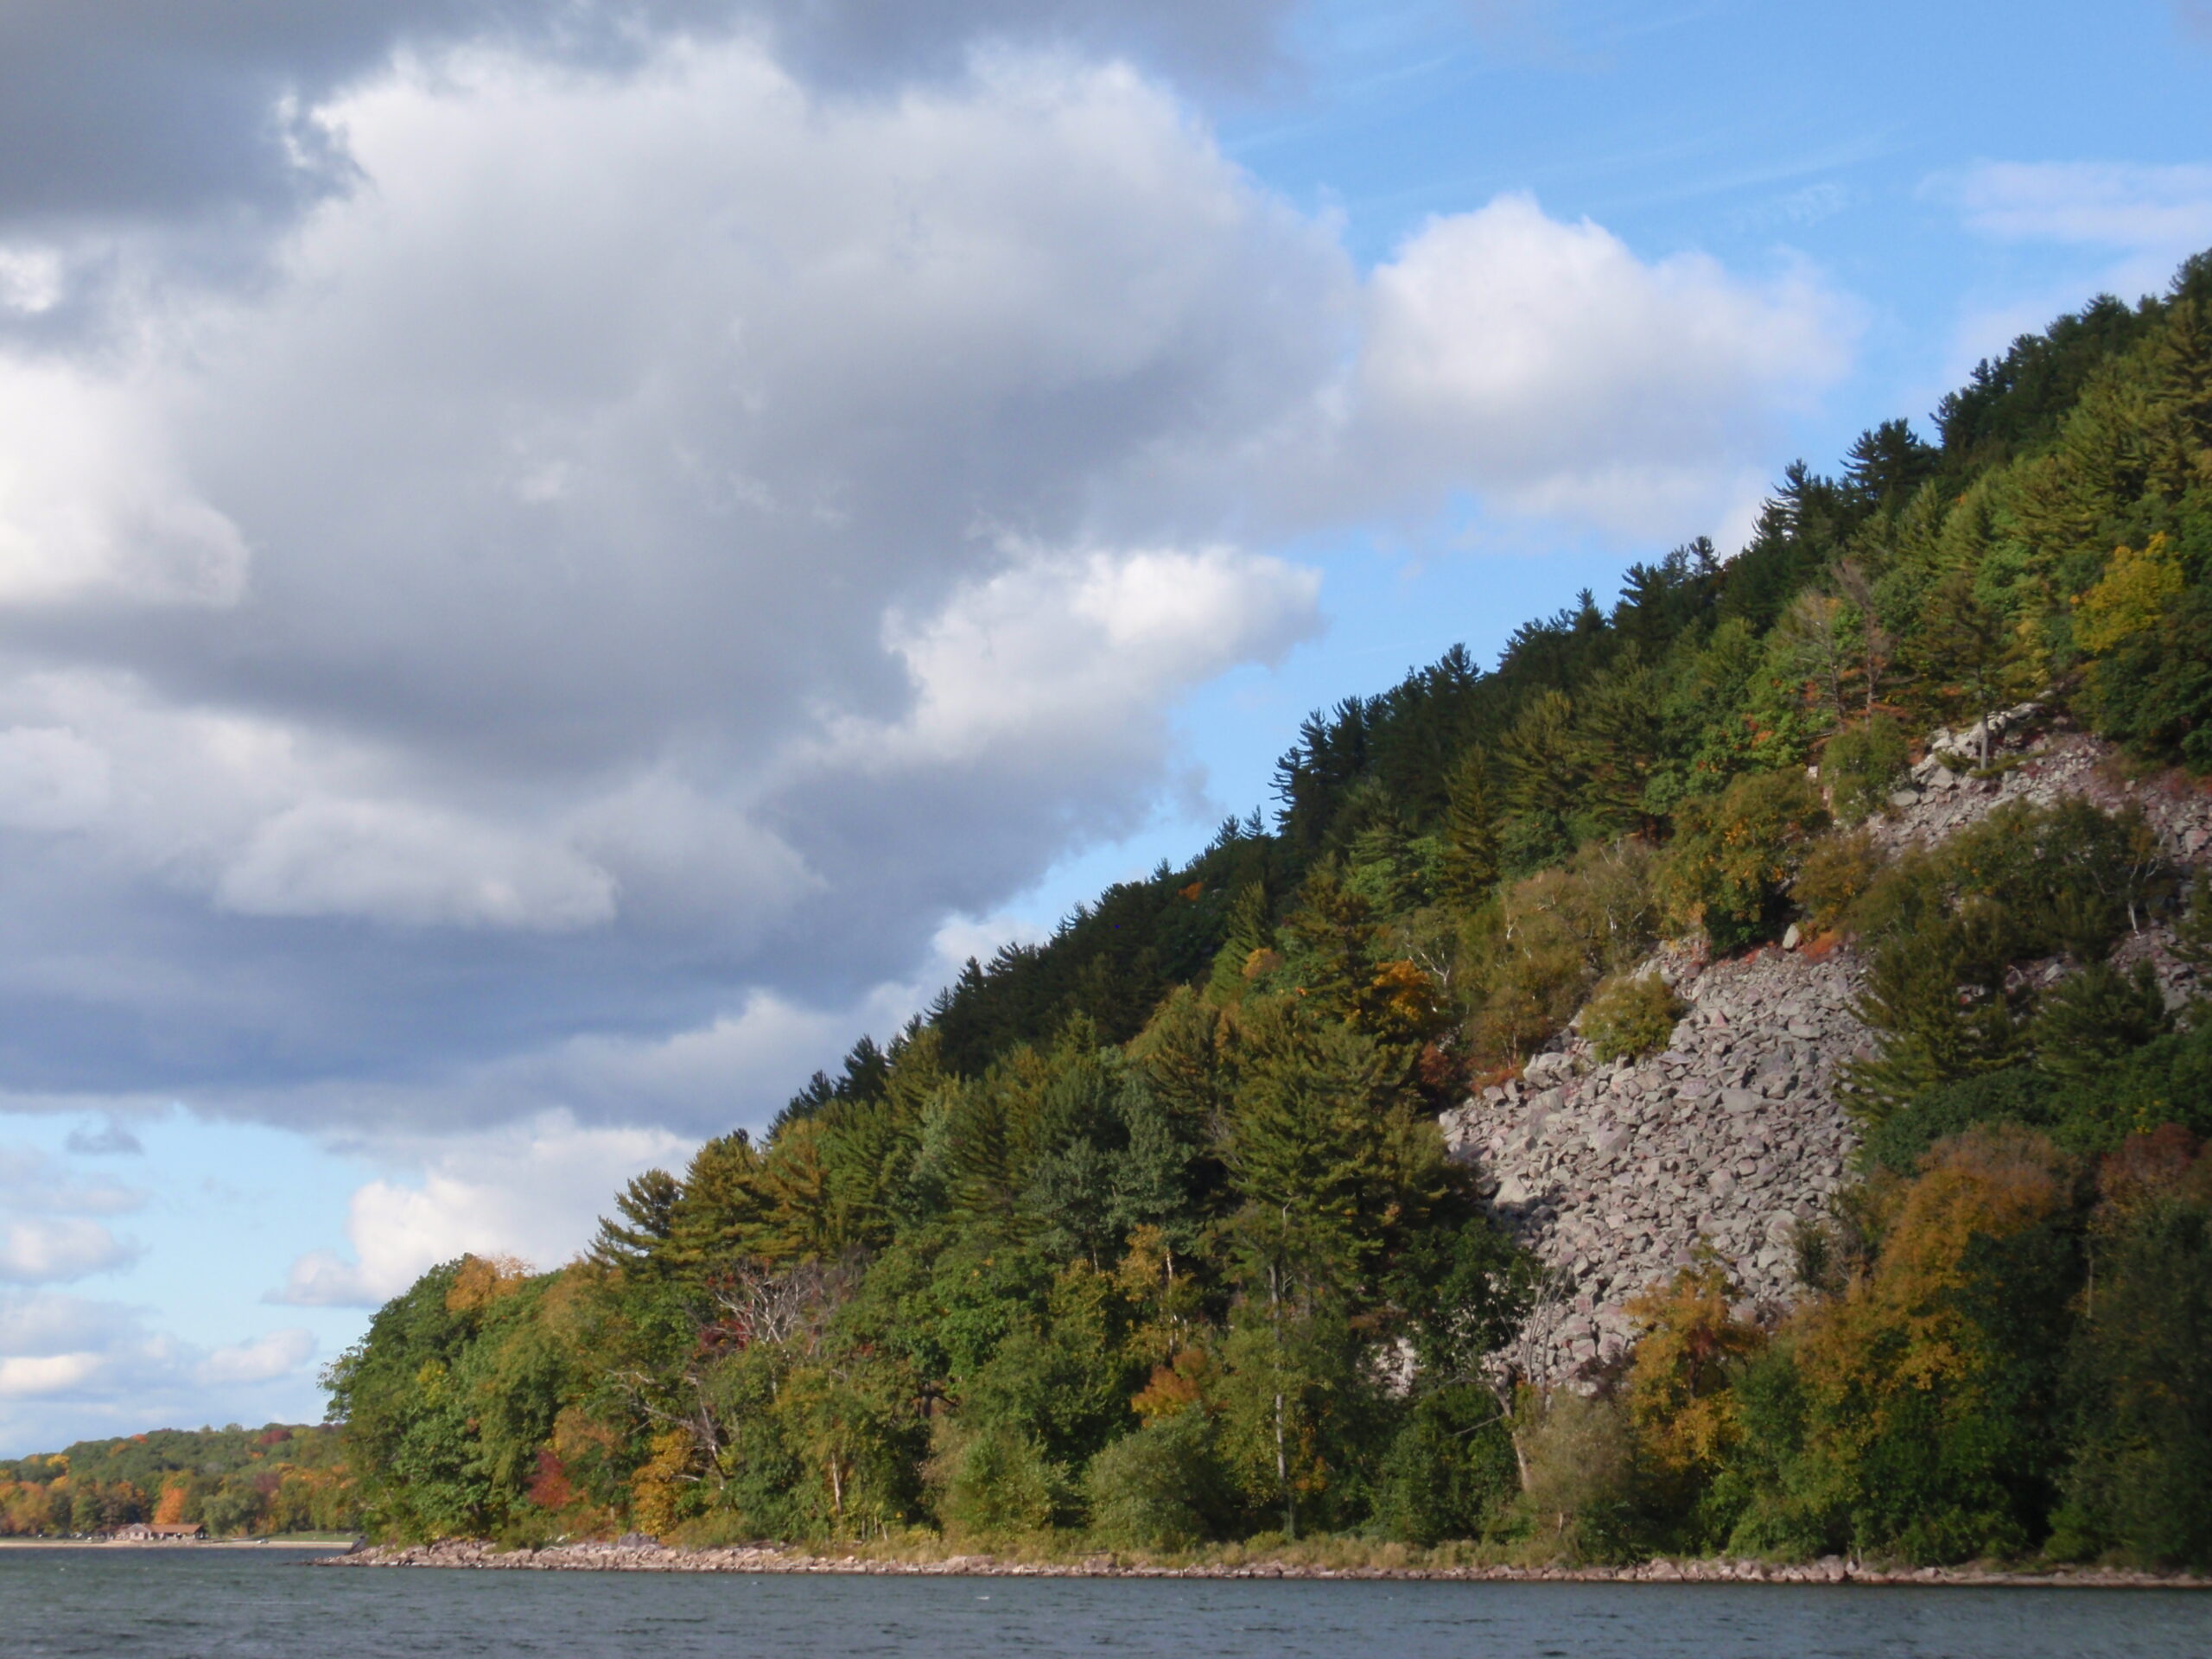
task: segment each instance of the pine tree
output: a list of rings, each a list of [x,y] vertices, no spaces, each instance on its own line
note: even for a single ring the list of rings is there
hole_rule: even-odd
[[[602,1217],[588,1253],[591,1259],[603,1266],[638,1270],[660,1267],[672,1232],[673,1217],[683,1194],[681,1185],[667,1172],[656,1167],[632,1179],[616,1198],[616,1207],[628,1226]]]
[[[2033,1023],[2031,1033],[2038,1068],[2062,1077],[2088,1079],[2104,1073],[2117,1059],[2171,1028],[2172,1022],[2151,964],[2141,961],[2126,974],[2107,962],[2094,963],[2063,982],[2045,1000]]]
[[[671,1256],[681,1267],[696,1270],[743,1249],[766,1215],[766,1206],[756,1185],[761,1158],[747,1132],[741,1129],[703,1142],[690,1163],[667,1217]]]
[[[1353,1019],[1372,982],[1375,969],[1375,945],[1381,932],[1371,903],[1345,881],[1340,863],[1332,858],[1314,866],[1300,889],[1298,904],[1284,919],[1281,932],[1289,947],[1287,968],[1310,1007],[1341,1020]]]
[[[1269,948],[1272,940],[1264,884],[1254,880],[1239,890],[1230,906],[1225,941],[1214,957],[1206,987],[1209,1000],[1224,1006],[1242,998],[1255,955]]]
[[[1489,898],[1499,875],[1497,817],[1491,802],[1486,753],[1472,748],[1462,755],[1449,774],[1441,865],[1440,897],[1449,907],[1462,913],[1474,911]]]
[[[1502,739],[1505,774],[1504,802],[1509,817],[1501,839],[1516,862],[1538,866],[1564,856],[1573,849],[1577,837],[1573,819],[1583,801],[1582,780],[1576,764],[1578,752],[1573,700],[1565,693],[1548,689],[1530,701]]]

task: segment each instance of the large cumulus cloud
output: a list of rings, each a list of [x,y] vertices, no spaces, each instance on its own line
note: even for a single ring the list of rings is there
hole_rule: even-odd
[[[1848,319],[1809,276],[1744,277],[1694,257],[1647,264],[1596,226],[1559,223],[1523,197],[1432,223],[1363,278],[1325,223],[1295,213],[1225,161],[1184,103],[1135,67],[1059,53],[983,54],[957,74],[850,96],[804,78],[756,34],[647,40],[621,63],[498,43],[415,52],[294,116],[348,181],[270,235],[254,283],[219,282],[160,243],[108,244],[97,282],[67,234],[18,242],[0,296],[22,327],[0,351],[0,1052],[15,1096],[162,1096],[306,1125],[491,1122],[548,1111],[700,1129],[764,1113],[767,1071],[915,985],[949,917],[987,914],[1073,846],[1125,832],[1179,777],[1167,718],[1188,690],[1239,663],[1274,660],[1319,626],[1316,576],[1268,550],[1314,528],[1425,511],[1454,492],[1643,533],[1688,534],[1724,507],[1777,414],[1839,371]],[[689,1091],[607,1082],[690,1043]],[[41,335],[39,320],[82,302],[99,326]]]
[[[304,217],[251,296],[146,272],[135,310],[101,349],[0,358],[0,423],[25,459],[0,482],[0,832],[16,836],[0,925],[12,938],[16,1088],[251,1087],[482,1061],[561,1033],[712,1023],[747,982],[846,997],[909,969],[950,908],[981,909],[1033,875],[1071,839],[1126,827],[1163,774],[1166,712],[1183,690],[1237,662],[1277,655],[1315,626],[1313,577],[1223,537],[1235,503],[1192,486],[1326,371],[1351,283],[1333,245],[1223,163],[1174,100],[1126,69],[1011,60],[974,82],[869,104],[822,99],[752,45],[680,46],[619,79],[504,53],[454,55],[393,74],[319,114],[362,181]]]
[[[1853,309],[1806,271],[1786,270],[1772,280],[1748,283],[1704,255],[1681,254],[1647,264],[1601,226],[1551,220],[1530,195],[1507,194],[1477,211],[1430,220],[1375,273],[1369,285],[1367,339],[1359,376],[1359,447],[1369,468],[1419,487],[1471,489],[1522,511],[1580,518],[1634,533],[1664,537],[1667,524],[1710,524],[1729,463],[1748,464],[1745,488],[1763,484],[1758,464],[1774,414],[1841,375],[1857,325]]]

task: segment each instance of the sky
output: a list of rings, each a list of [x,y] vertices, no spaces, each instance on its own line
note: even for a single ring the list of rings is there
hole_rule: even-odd
[[[1699,534],[1732,551],[1789,460],[1831,467],[1861,429],[1928,412],[1983,356],[2101,290],[2136,298],[2212,239],[2212,6],[2201,0],[1847,5],[1599,0],[18,0],[0,9],[0,1457],[145,1427],[319,1418],[318,1374],[421,1269],[468,1249],[564,1262],[628,1176],[773,1111],[864,1031],[887,1036],[973,954],[1039,936],[1101,886],[1195,853],[1224,816],[1268,805],[1272,766],[1310,709],[1379,689],[1460,641],[1487,660],[1515,626]]]

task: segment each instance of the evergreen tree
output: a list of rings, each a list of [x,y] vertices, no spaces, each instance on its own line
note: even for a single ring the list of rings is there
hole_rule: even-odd
[[[654,1268],[663,1264],[665,1249],[673,1234],[675,1217],[683,1191],[675,1177],[656,1167],[632,1178],[615,1199],[616,1208],[626,1224],[602,1217],[589,1252],[593,1259],[605,1266],[638,1270]]]
[[[2111,1067],[2113,1062],[2171,1029],[2173,1023],[2150,963],[2139,962],[2126,974],[2107,962],[2094,962],[2067,979],[2042,1001],[2029,1033],[2038,1068],[2062,1077],[2094,1078]]]
[[[1471,912],[1489,899],[1500,874],[1497,816],[1491,805],[1488,758],[1480,749],[1469,749],[1453,766],[1447,780],[1447,807],[1442,837],[1440,895],[1446,904],[1463,913]]]
[[[1243,996],[1248,976],[1257,966],[1255,958],[1269,947],[1273,935],[1269,921],[1266,891],[1262,882],[1253,880],[1240,887],[1230,905],[1224,939],[1212,963],[1207,985],[1208,996],[1217,1002],[1233,1002]]]

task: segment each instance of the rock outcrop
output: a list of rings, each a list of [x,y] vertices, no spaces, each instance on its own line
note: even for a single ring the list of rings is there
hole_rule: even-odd
[[[1531,1061],[1519,1081],[1492,1087],[1443,1119],[1452,1154],[1475,1166],[1495,1215],[1554,1275],[1558,1292],[1541,1305],[1522,1333],[1521,1361],[1529,1373],[1551,1381],[1586,1376],[1619,1357],[1635,1333],[1624,1304],[1708,1248],[1728,1266],[1758,1311],[1778,1313],[1796,1287],[1797,1229],[1819,1218],[1846,1179],[1856,1139],[1837,1098],[1837,1069],[1866,1045],[1866,1029],[1851,1014],[1859,964],[1853,954],[1768,950],[1707,965],[1678,949],[1656,963],[1692,1007],[1664,1052],[1643,1060],[1596,1066],[1581,1039]]]
[[[1526,1325],[1510,1358],[1537,1381],[1586,1384],[1624,1355],[1637,1332],[1624,1305],[1708,1249],[1728,1268],[1745,1294],[1739,1312],[1772,1319],[1800,1293],[1796,1244],[1801,1226],[1819,1219],[1850,1175],[1858,1138],[1839,1096],[1840,1070],[1853,1055],[1872,1052],[1872,1034],[1853,1013],[1864,963],[1854,950],[1824,941],[1801,950],[1767,947],[1739,958],[1708,963],[1687,943],[1664,949],[1644,969],[1665,976],[1691,1007],[1661,1054],[1599,1066],[1588,1043],[1571,1034],[1529,1062],[1519,1079],[1489,1088],[1442,1116],[1452,1155],[1473,1167],[1495,1217],[1548,1269],[1552,1287]],[[1871,832],[1888,852],[1936,844],[2010,801],[2044,806],[2073,795],[2109,810],[2133,804],[2143,810],[2164,858],[2183,867],[2203,862],[2212,847],[2212,796],[2183,779],[2126,777],[2108,745],[2050,725],[2032,703],[1990,720],[1988,768],[1981,767],[1980,729],[1938,733]],[[2171,952],[2169,931],[2146,925],[2120,946],[2119,961],[2151,960],[2172,1006],[2211,988]]]

